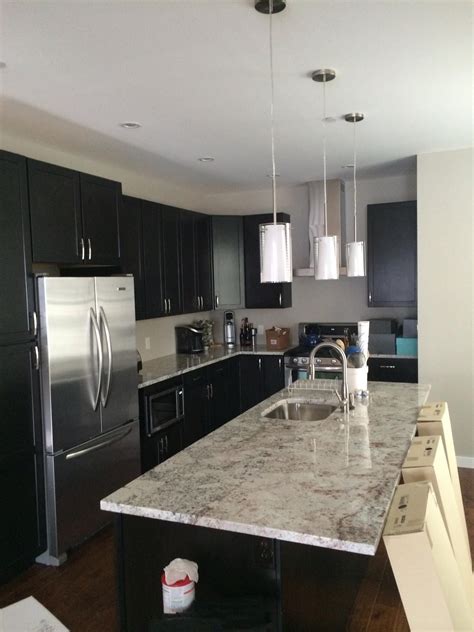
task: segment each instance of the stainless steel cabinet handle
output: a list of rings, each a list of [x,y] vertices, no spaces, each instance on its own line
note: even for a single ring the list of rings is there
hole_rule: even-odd
[[[171,312],[171,299],[168,298],[167,300],[168,304],[168,312],[166,313],[170,314]]]
[[[213,384],[211,383],[210,385],[211,399],[213,399]]]
[[[258,358],[258,367],[261,372],[262,369],[262,359],[260,358]]]
[[[372,294],[373,293],[369,292],[369,297],[368,295],[369,299],[369,302],[372,302]]]
[[[99,328],[103,322],[104,328],[106,341],[108,358],[108,366],[107,379],[105,393],[101,399],[103,407],[106,407],[108,402],[110,392],[112,373],[113,368],[112,363],[113,354],[110,330],[106,316],[104,311],[101,306],[99,309]]]
[[[184,411],[184,390],[183,388],[176,390],[176,405],[178,419],[184,417],[185,412]]]
[[[204,297],[200,296],[200,307],[202,311],[203,308],[203,298]]]
[[[33,336],[37,336],[38,332],[38,321],[37,314],[35,310],[33,310],[32,315],[32,332]]]
[[[164,312],[166,315],[167,311],[167,303],[166,299],[167,298],[163,299],[164,303]]]
[[[164,455],[164,442],[163,438],[160,438],[159,445],[159,460],[161,460]]]
[[[34,357],[33,365],[34,369],[38,371],[40,366],[39,351],[38,345],[35,345],[33,349]]]
[[[80,240],[81,256],[81,260],[84,261],[85,259],[85,246],[84,239],[82,236]]]
[[[217,294],[215,297],[215,301],[216,307],[219,307],[219,297]]]
[[[88,260],[91,261],[92,257],[92,250],[91,239],[89,238],[87,239],[88,245]]]
[[[279,358],[278,360],[278,364],[280,369],[282,368],[282,358]]]
[[[282,295],[280,291],[279,296],[279,304],[281,307],[282,303]]]
[[[166,434],[164,439],[165,443],[165,451],[167,455],[168,453],[168,437]]]
[[[99,367],[98,371],[99,375],[97,391],[96,395],[93,402],[93,410],[96,410],[98,405],[101,391],[102,380],[103,364],[103,356],[101,340],[100,332],[96,316],[93,308],[90,308],[90,316],[93,327],[94,333],[96,340],[99,362]]]
[[[128,428],[127,430],[118,436],[90,447],[70,453],[66,455],[66,460],[73,459],[94,451],[119,441],[126,437],[132,430],[132,428]]]
[[[206,388],[207,399],[210,400],[210,385],[208,384],[207,383]]]

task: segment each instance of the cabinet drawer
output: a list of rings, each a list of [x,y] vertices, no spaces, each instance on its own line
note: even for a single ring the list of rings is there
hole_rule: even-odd
[[[368,379],[371,381],[393,382],[418,383],[418,362],[416,358],[404,358],[390,357],[382,358],[370,357],[368,361],[369,370]]]

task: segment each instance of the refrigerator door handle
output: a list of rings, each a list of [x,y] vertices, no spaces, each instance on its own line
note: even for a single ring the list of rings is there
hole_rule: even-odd
[[[95,313],[93,308],[90,308],[90,316],[96,340],[99,362],[99,368],[98,372],[99,374],[97,392],[93,404],[93,410],[96,410],[98,405],[101,391],[102,382],[103,360],[103,355],[101,339],[99,327]]]
[[[84,455],[100,449],[106,446],[110,445],[119,441],[126,437],[134,428],[130,427],[123,433],[118,436],[114,437],[110,439],[86,448],[72,452],[66,455],[66,460],[77,458]]]
[[[112,373],[112,362],[113,354],[112,347],[110,330],[104,310],[101,306],[99,309],[99,326],[103,323],[104,327],[107,348],[108,360],[108,367],[107,380],[105,394],[101,397],[102,406],[106,408],[108,401],[110,392]]]

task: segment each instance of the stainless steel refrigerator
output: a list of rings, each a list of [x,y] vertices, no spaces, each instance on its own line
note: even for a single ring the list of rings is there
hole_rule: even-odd
[[[110,520],[110,515],[100,510],[99,500],[140,474],[140,461],[134,295],[133,278],[125,276],[107,277],[39,277],[37,283],[40,317],[40,351],[42,394],[42,408],[45,454],[46,505],[48,550],[36,559],[42,563],[58,565],[66,559],[67,550],[91,535]]]

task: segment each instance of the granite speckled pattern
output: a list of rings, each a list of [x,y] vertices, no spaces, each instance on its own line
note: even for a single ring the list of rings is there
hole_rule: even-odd
[[[289,349],[294,347],[289,347],[282,350],[268,350],[265,345],[258,345],[255,347],[241,347],[238,345],[232,348],[222,346],[213,347],[206,352],[195,354],[174,354],[143,362],[143,367],[139,377],[141,380],[137,388],[143,388],[165,380],[220,361],[229,357],[243,354],[258,355],[282,355]]]
[[[429,386],[371,382],[369,403],[356,403],[356,409],[345,415],[338,410],[322,421],[292,421],[264,418],[260,414],[290,392],[284,389],[101,501],[102,510],[208,527],[370,555],[375,554],[392,497],[399,480],[400,470],[414,433],[419,409],[428,396]],[[312,396],[323,402],[337,403],[336,397],[329,391],[313,391]]]

